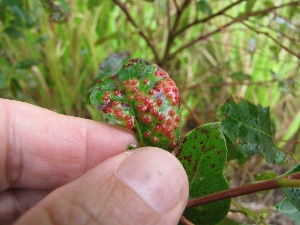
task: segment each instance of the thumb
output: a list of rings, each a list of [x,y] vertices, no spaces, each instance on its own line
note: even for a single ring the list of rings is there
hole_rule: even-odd
[[[78,179],[56,190],[50,194],[43,200],[20,218],[17,224],[113,224],[156,224],[177,224],[184,209],[185,209],[188,197],[188,181],[184,170],[179,161],[171,154],[158,148],[144,147],[136,150],[120,154],[105,161]]]

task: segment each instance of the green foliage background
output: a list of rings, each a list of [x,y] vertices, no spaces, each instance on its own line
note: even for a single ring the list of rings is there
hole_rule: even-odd
[[[275,1],[265,0],[162,0],[143,1],[135,0],[82,0],[38,1],[0,0],[0,97],[29,102],[65,114],[100,120],[104,120],[92,107],[88,97],[99,74],[99,68],[104,59],[115,53],[122,53],[119,57],[142,58],[155,62],[168,72],[178,85],[181,95],[181,107],[184,120],[184,135],[193,128],[206,123],[217,121],[217,110],[231,94],[241,96],[256,104],[260,104],[264,107],[269,106],[278,147],[290,155],[285,165],[280,167],[268,164],[259,156],[241,165],[234,161],[230,161],[227,166],[228,179],[234,184],[240,184],[257,179],[262,168],[272,170],[281,175],[292,161],[299,161],[300,107],[300,55],[300,9],[299,2],[295,0],[279,0]],[[245,216],[234,218],[250,222],[264,220],[271,217],[273,201],[264,200],[264,208],[258,215],[245,207],[254,198],[241,198],[238,202],[233,202],[233,209]],[[256,195],[255,200],[265,199],[266,195]]]

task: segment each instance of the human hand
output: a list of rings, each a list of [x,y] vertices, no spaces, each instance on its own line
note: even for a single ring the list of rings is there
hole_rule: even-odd
[[[135,143],[134,135],[127,130],[110,125],[73,117],[60,115],[51,111],[20,102],[0,99],[0,220],[0,224],[10,224],[16,221],[16,224],[135,224],[177,224],[187,202],[188,196],[188,183],[186,174],[179,161],[172,155],[166,151],[150,147],[146,147],[131,151],[126,151],[129,144]]]

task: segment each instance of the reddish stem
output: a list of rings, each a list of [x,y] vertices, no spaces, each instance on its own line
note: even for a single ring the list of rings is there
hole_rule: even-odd
[[[262,191],[278,188],[299,187],[300,187],[300,172],[284,176],[269,180],[258,182],[248,184],[219,192],[208,195],[201,197],[189,200],[186,208],[189,208],[202,205],[213,202],[221,200],[240,196],[250,194],[257,192]]]
[[[188,220],[186,217],[182,216],[181,217],[180,221],[185,225],[195,225],[195,224]]]

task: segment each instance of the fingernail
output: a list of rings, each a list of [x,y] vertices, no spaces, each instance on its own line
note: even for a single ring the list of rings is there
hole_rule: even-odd
[[[153,209],[160,213],[164,213],[172,209],[177,202],[181,200],[181,193],[182,187],[186,181],[186,176],[183,172],[181,165],[174,156],[167,152],[153,148],[146,147],[135,151],[122,163],[117,171],[117,175],[121,181],[134,191]]]

